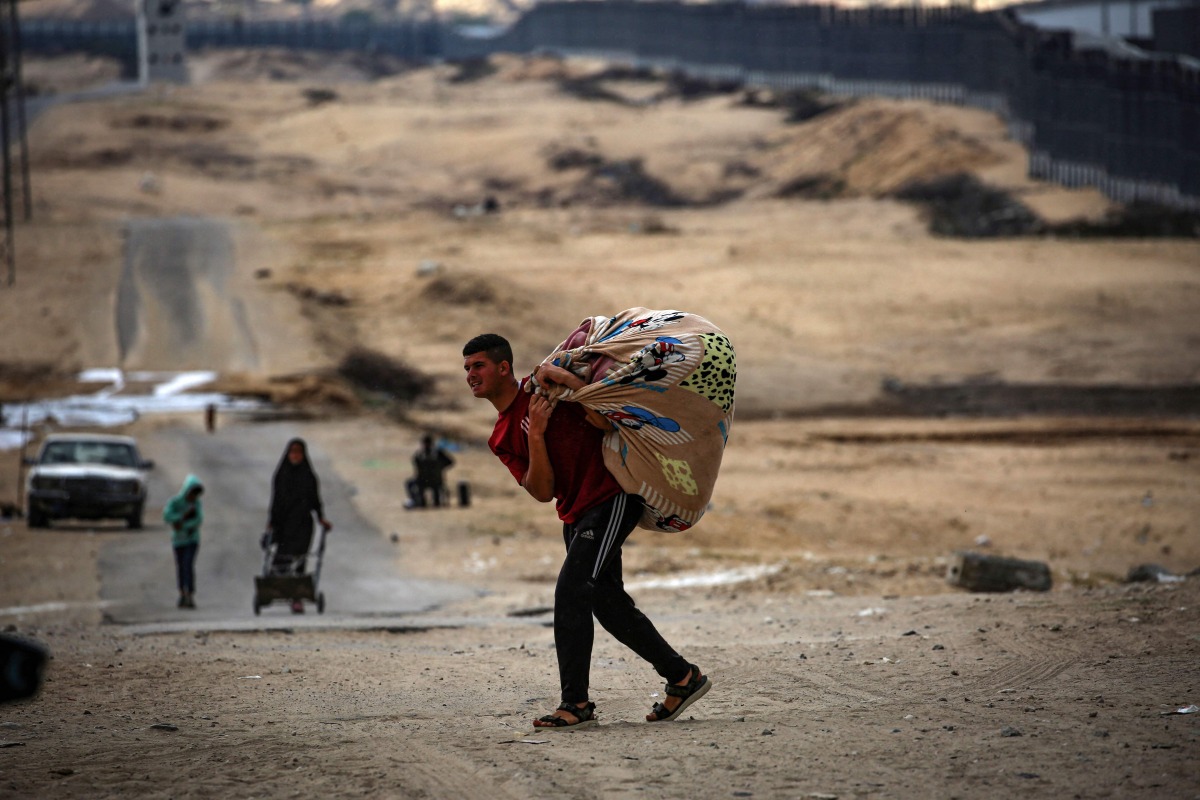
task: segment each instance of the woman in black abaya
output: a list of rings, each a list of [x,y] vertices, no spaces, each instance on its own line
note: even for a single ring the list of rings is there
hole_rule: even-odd
[[[297,437],[289,442],[282,458],[274,473],[268,525],[268,534],[277,545],[272,570],[278,573],[304,574],[305,558],[311,545],[315,518],[326,532],[333,527],[324,517],[317,476],[309,463],[305,441]],[[294,600],[291,609],[297,613],[303,613],[303,602]]]

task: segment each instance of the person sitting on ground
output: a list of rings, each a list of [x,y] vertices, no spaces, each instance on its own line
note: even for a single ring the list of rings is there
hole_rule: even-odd
[[[454,463],[454,459],[440,446],[435,447],[432,435],[427,434],[422,437],[422,447],[412,456],[415,475],[409,482],[410,496],[414,507],[427,507],[427,495],[432,495],[432,504],[436,507],[450,504],[446,492],[444,474]]]

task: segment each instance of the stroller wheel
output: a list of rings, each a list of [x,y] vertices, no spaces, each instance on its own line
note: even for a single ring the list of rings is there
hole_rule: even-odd
[[[325,598],[323,592],[318,593],[316,600],[317,608],[319,614],[323,614],[325,606]]]

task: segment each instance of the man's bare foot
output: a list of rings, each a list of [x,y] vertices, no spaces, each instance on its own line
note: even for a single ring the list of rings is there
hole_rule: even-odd
[[[557,729],[579,727],[595,722],[595,704],[586,701],[581,704],[562,703],[553,713],[534,720],[532,725],[536,728],[546,728]]]
[[[674,720],[686,708],[705,694],[711,686],[711,682],[702,674],[697,666],[691,665],[687,674],[682,680],[674,684],[669,684],[666,688],[666,694],[663,701],[655,704],[650,714],[646,715],[646,721],[650,722],[669,721]]]

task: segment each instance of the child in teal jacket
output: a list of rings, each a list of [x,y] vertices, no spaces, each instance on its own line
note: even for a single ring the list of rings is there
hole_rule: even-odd
[[[194,564],[199,545],[200,531],[203,515],[200,497],[205,488],[196,476],[188,474],[179,493],[168,501],[163,512],[163,518],[172,528],[172,539],[177,569],[177,577],[180,596],[178,603],[179,608],[195,608],[194,598],[195,586]]]

